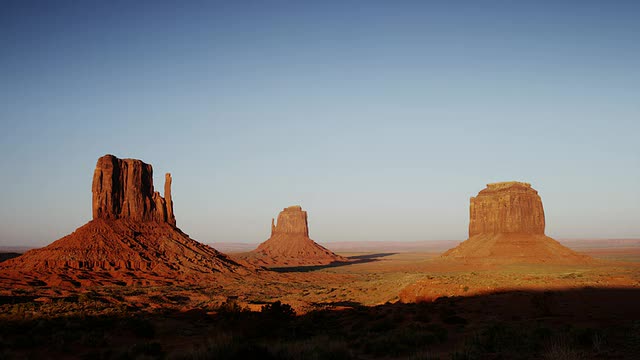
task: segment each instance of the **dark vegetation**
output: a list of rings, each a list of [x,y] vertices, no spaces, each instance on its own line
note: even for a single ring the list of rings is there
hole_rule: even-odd
[[[0,359],[80,358],[79,359],[402,359],[580,359],[634,358],[640,352],[640,320],[639,311],[640,291],[627,289],[584,289],[580,290],[545,292],[509,292],[482,296],[442,298],[432,303],[404,304],[388,304],[367,308],[354,303],[347,310],[316,310],[300,316],[288,305],[278,301],[263,305],[260,312],[252,312],[231,298],[212,309],[195,309],[180,312],[163,310],[151,313],[138,311],[123,304],[109,304],[94,293],[54,300],[61,306],[75,306],[76,311],[64,316],[32,316],[39,305],[27,297],[10,302],[3,298],[0,326]],[[98,306],[112,306],[112,312],[92,316],[89,309]],[[79,312],[77,304],[89,304]]]

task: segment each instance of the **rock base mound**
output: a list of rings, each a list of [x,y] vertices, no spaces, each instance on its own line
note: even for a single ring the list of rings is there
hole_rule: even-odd
[[[249,275],[253,267],[248,264],[238,262],[208,246],[195,241],[178,229],[165,222],[140,222],[127,219],[95,219],[82,226],[72,233],[43,248],[31,250],[19,257],[0,263],[1,276],[22,280],[44,286],[78,286],[138,284],[142,285],[167,284],[186,282],[195,282],[217,275],[224,274]]]
[[[454,260],[474,264],[514,264],[518,263],[539,264],[549,263],[554,264],[567,264],[588,263],[592,261],[591,257],[580,254],[562,245],[554,239],[541,234],[501,233],[496,234],[481,234],[471,237],[456,247],[447,251],[441,257],[445,259]]]

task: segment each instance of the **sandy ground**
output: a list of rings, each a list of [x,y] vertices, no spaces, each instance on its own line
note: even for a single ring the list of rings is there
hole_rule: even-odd
[[[323,266],[307,266],[280,268],[261,277],[249,277],[219,283],[183,284],[177,282],[170,286],[122,286],[68,288],[48,287],[24,287],[0,289],[0,295],[5,299],[20,296],[38,300],[42,304],[33,314],[75,311],[72,305],[60,307],[57,300],[80,296],[84,299],[100,299],[100,303],[94,306],[96,312],[107,311],[115,304],[125,304],[135,310],[152,311],[162,308],[183,310],[194,309],[211,309],[229,300],[257,311],[265,304],[279,300],[292,305],[299,314],[316,309],[339,309],[363,305],[370,306],[399,302],[432,301],[438,298],[456,296],[470,296],[509,290],[528,290],[595,288],[640,288],[640,249],[599,249],[584,251],[599,261],[589,265],[555,265],[537,264],[533,265],[477,266],[439,261],[439,253],[427,252],[390,252],[366,253],[344,252],[339,254],[351,259],[352,263]]]

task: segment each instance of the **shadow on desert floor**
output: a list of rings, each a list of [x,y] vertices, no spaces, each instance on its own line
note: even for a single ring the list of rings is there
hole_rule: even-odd
[[[296,316],[288,305],[276,302],[258,312],[250,312],[240,306],[227,303],[215,308],[153,313],[132,312],[125,307],[115,314],[95,316],[81,314],[51,318],[31,318],[17,314],[14,319],[5,313],[0,320],[0,335],[3,358],[142,358],[192,359],[203,358],[230,359],[292,359],[296,358],[375,359],[405,358],[420,359],[538,359],[542,358],[565,359],[611,359],[634,358],[640,349],[640,290],[625,288],[586,288],[560,291],[509,291],[477,296],[441,298],[432,302],[414,303],[392,303],[369,307],[347,302],[332,304],[340,306],[341,310],[318,310]]]
[[[348,257],[349,261],[339,261],[333,262],[329,264],[323,265],[309,265],[301,266],[279,267],[271,267],[267,269],[280,273],[301,272],[309,272],[329,268],[339,267],[343,266],[366,263],[378,261],[383,257],[391,256],[397,253],[376,253],[374,254],[369,254],[353,256]]]

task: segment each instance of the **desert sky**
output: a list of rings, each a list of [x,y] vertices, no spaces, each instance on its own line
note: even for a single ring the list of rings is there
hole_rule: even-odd
[[[543,198],[548,235],[558,238],[640,238],[640,3],[636,1],[544,1],[532,2],[476,1],[435,2],[427,1],[301,1],[3,1],[0,5],[0,245],[42,246],[72,231],[91,218],[90,182],[96,159],[107,153],[141,159],[154,165],[156,189],[161,191],[165,172],[173,173],[173,197],[178,226],[200,242],[261,242],[269,236],[272,217],[286,206],[298,204],[309,212],[310,237],[321,242],[366,241],[463,240],[467,234],[469,198],[491,182],[514,180],[530,182]]]

